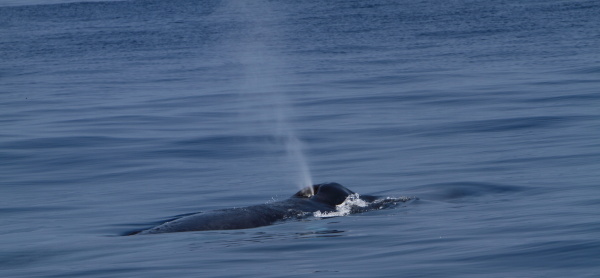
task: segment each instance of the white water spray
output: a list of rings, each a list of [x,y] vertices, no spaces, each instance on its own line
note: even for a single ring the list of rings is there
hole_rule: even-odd
[[[229,6],[239,12],[239,17],[244,23],[247,32],[240,42],[240,60],[245,69],[245,85],[242,89],[245,100],[249,102],[248,109],[253,111],[246,111],[262,118],[261,122],[266,126],[270,125],[272,134],[285,150],[287,160],[296,171],[295,181],[300,189],[310,187],[312,195],[312,179],[307,159],[304,153],[304,145],[293,130],[289,117],[292,111],[292,107],[283,88],[286,81],[290,81],[293,74],[285,71],[290,67],[284,67],[282,55],[272,44],[278,41],[277,37],[281,32],[282,21],[279,15],[273,12],[268,2],[258,0],[256,1],[232,1]]]
[[[286,143],[286,149],[288,157],[291,158],[298,169],[298,174],[300,175],[298,178],[298,184],[297,184],[300,189],[307,187],[311,190],[311,195],[314,195],[313,187],[312,186],[313,182],[308,163],[305,156],[303,151],[304,149],[303,144],[295,135],[290,129],[287,134]]]

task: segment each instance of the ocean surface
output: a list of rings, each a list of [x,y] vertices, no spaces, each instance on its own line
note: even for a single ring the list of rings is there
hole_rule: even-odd
[[[600,277],[600,2],[595,0],[469,1],[424,0],[320,1],[309,0],[237,1],[203,0],[145,1],[0,0],[0,277]],[[267,203],[286,199],[308,183],[339,182],[357,193],[394,198],[414,198],[389,208],[335,217],[308,216],[253,229],[124,236],[128,232],[148,228],[182,214]]]

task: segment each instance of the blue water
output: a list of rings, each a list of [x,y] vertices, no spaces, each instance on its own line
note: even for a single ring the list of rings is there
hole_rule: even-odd
[[[0,277],[597,277],[600,273],[600,53],[600,2],[594,0],[412,1],[281,1],[75,1],[9,0],[0,2]],[[178,215],[215,209],[245,206],[286,199],[303,184],[336,181],[359,193],[390,197],[418,197],[394,208],[330,218],[311,217],[248,230],[195,232],[121,237],[128,231],[146,228]]]

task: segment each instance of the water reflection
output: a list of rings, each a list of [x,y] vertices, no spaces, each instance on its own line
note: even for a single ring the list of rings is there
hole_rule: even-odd
[[[346,231],[335,229],[322,229],[322,230],[295,232],[269,232],[263,231],[250,233],[246,231],[227,231],[203,232],[204,235],[208,236],[212,239],[201,243],[194,243],[192,249],[220,248],[227,247],[240,247],[257,243],[271,243],[281,241],[285,241],[287,242],[300,239],[323,238],[342,237]]]
[[[328,230],[314,231],[308,232],[296,233],[296,235],[300,238],[309,238],[328,237],[339,237],[343,236],[342,233],[346,232],[342,230],[330,229],[332,230]]]

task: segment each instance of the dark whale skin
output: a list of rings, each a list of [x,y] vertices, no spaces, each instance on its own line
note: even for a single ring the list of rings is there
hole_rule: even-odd
[[[277,221],[301,216],[307,213],[312,213],[318,211],[334,211],[338,205],[344,202],[349,195],[355,193],[338,183],[324,183],[311,186],[315,195],[311,191],[311,187],[307,187],[301,190],[286,200],[271,203],[238,208],[223,209],[194,214],[176,219],[146,230],[139,231],[131,234],[152,234],[197,231],[221,230],[248,229],[263,226],[270,225]]]

